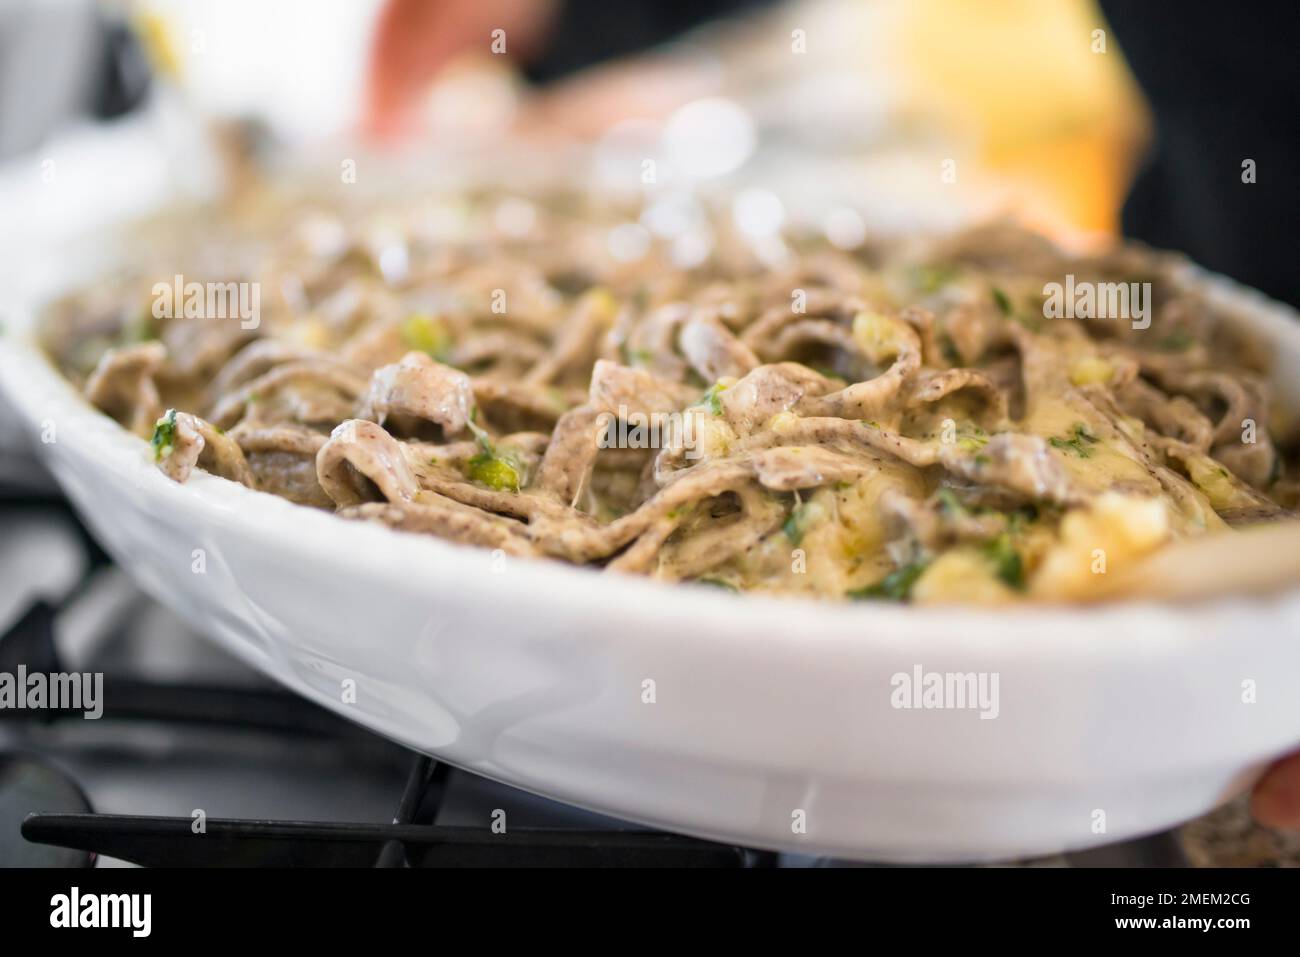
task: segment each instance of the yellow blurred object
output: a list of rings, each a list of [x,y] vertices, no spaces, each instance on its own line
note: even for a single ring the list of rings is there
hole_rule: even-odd
[[[939,603],[1004,604],[1013,600],[1015,596],[1011,589],[997,578],[992,564],[980,549],[973,547],[957,547],[943,554],[930,564],[914,585],[911,595],[912,602],[921,605]]]
[[[1059,542],[1048,553],[1032,578],[1030,589],[1033,596],[1050,600],[1071,600],[1085,598],[1099,589],[1104,575],[1127,571],[1131,565],[1156,550],[1169,536],[1169,517],[1165,504],[1158,499],[1105,492],[1094,500],[1087,509],[1072,511],[1062,521]]]
[[[933,118],[959,142],[967,144],[980,171],[996,179],[1014,198],[1016,213],[1028,223],[1051,232],[1118,233],[1118,214],[1150,126],[1145,107],[1107,24],[1092,0],[984,0],[905,0],[893,9],[896,63],[910,108]]]
[[[164,76],[174,79],[181,74],[181,63],[177,45],[171,29],[163,16],[155,12],[142,11],[134,19],[134,28],[155,71]]]
[[[1087,356],[1075,361],[1070,370],[1070,381],[1076,385],[1103,384],[1109,381],[1114,372],[1113,366],[1104,359],[1096,356]]]

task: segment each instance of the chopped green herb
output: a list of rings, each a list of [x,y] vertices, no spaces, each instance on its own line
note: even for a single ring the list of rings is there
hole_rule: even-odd
[[[701,401],[706,404],[713,415],[718,416],[722,415],[722,408],[720,398],[720,393],[728,387],[720,383],[716,383],[706,391]]]
[[[1185,351],[1195,344],[1195,339],[1187,329],[1177,329],[1156,342],[1157,348],[1163,351],[1174,352]]]
[[[1098,439],[1090,433],[1083,423],[1075,423],[1071,436],[1067,438],[1051,437],[1048,441],[1051,446],[1059,450],[1072,452],[1080,458],[1089,458],[1093,452],[1089,446],[1097,443]]]
[[[938,503],[942,512],[949,517],[956,519],[968,516],[970,512],[957,498],[950,488],[941,488],[937,494]]]
[[[989,441],[989,436],[982,428],[972,425],[959,430],[959,438],[956,444],[961,450],[969,452],[975,452],[984,447]]]
[[[622,364],[631,367],[639,367],[647,365],[653,360],[654,354],[650,349],[634,348],[626,341],[621,341],[617,347]]]
[[[725,591],[736,593],[739,591],[736,586],[721,579],[713,578],[701,578],[695,580],[695,584],[721,589]]]
[[[518,461],[511,455],[492,452],[479,452],[468,461],[468,478],[495,490],[518,492],[521,484],[521,471]]]
[[[400,329],[401,337],[407,348],[425,353],[440,362],[445,360],[451,344],[449,334],[443,322],[439,319],[430,315],[417,313],[412,315],[403,322]]]
[[[810,526],[820,515],[822,511],[821,506],[815,503],[796,503],[781,530],[793,546],[799,546]]]
[[[909,600],[912,587],[928,566],[928,560],[917,560],[890,573],[878,582],[863,588],[849,591],[847,597],[857,600],[880,600],[905,601]]]
[[[489,456],[495,454],[495,448],[486,430],[477,424],[480,409],[476,406],[471,409],[467,427],[473,434],[476,442],[482,453]]]
[[[1043,327],[1043,317],[1033,314],[1033,310],[1018,309],[1010,296],[1001,288],[997,286],[990,286],[990,294],[994,304],[1005,318],[1010,319],[1035,332],[1040,332]],[[1027,306],[1027,303],[1022,302],[1022,306]]]
[[[955,279],[959,271],[957,267],[951,264],[933,263],[919,265],[913,268],[912,275],[912,282],[922,293],[929,294],[937,292]]]
[[[177,413],[175,409],[169,409],[165,415],[157,420],[150,443],[155,462],[160,461],[171,454],[175,437],[176,419]]]
[[[997,576],[1003,583],[1016,590],[1023,590],[1025,586],[1022,561],[1018,552],[1011,543],[1010,535],[1004,532],[996,538],[991,540],[985,544],[985,554],[994,565]]]
[[[466,474],[472,480],[499,491],[519,491],[522,483],[523,469],[517,457],[510,453],[497,451],[485,430],[475,424],[472,420],[477,417],[477,407],[471,417],[470,428],[480,449],[467,463]]]

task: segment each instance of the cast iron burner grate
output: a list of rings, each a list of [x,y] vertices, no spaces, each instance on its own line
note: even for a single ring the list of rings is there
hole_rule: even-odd
[[[22,823],[22,835],[28,841],[99,854],[145,866],[320,867],[555,867],[722,867],[761,866],[763,855],[733,847],[657,832],[516,828],[500,836],[487,829],[418,823],[422,815],[398,815],[391,824],[372,824],[208,819],[204,835],[192,834],[190,818],[96,814],[32,814]],[[438,774],[447,767],[421,755],[413,762],[411,779],[401,801],[401,811],[425,807],[431,794],[435,794]]]
[[[760,867],[773,865],[777,856],[670,834],[641,830],[511,827],[501,835],[488,828],[434,824],[451,768],[424,755],[414,755],[392,824],[208,818],[202,835],[194,833],[192,818],[94,813],[33,813],[21,822],[21,836],[28,842],[85,852],[85,863],[100,855],[144,866],[445,867],[449,866]],[[107,719],[222,725],[230,729],[328,738],[341,743],[375,737],[369,732],[295,695],[274,690],[240,689],[114,678]],[[0,670],[62,671],[53,635],[54,609],[42,602],[35,605],[0,641]],[[0,715],[10,721],[56,722],[80,717],[80,712],[9,710]],[[9,755],[8,778],[16,775],[13,762],[42,765],[39,757]],[[57,781],[62,773],[45,764],[34,777]]]

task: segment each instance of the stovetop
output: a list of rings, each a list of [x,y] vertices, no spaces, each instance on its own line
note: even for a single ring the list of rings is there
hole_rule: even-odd
[[[168,610],[144,596],[95,544],[64,504],[46,493],[9,490],[0,500],[0,672],[102,672],[104,712],[96,721],[76,712],[0,709],[0,863],[42,866],[217,865],[373,866],[530,865],[765,867],[856,866],[846,862],[745,849],[655,831],[557,803],[417,755],[280,688],[198,636]],[[1300,845],[1255,827],[1232,807],[1177,831],[1076,854],[1008,863],[1017,866],[1135,866],[1233,863],[1300,864]]]

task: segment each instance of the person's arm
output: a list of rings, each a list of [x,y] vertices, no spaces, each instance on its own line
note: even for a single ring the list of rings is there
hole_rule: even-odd
[[[504,31],[505,55],[518,63],[529,80],[540,83],[556,80],[593,65],[653,47],[709,20],[768,4],[771,0],[609,0],[387,0],[379,17],[370,58],[366,116],[367,130],[385,137],[400,133],[408,124],[411,111],[438,72],[457,55],[477,48],[489,52],[496,29]]]
[[[400,134],[409,124],[412,110],[437,73],[455,57],[476,47],[489,52],[494,30],[505,30],[506,55],[525,59],[534,53],[551,24],[560,0],[387,0],[380,13],[373,38],[367,81],[365,123],[368,132],[386,138]]]

